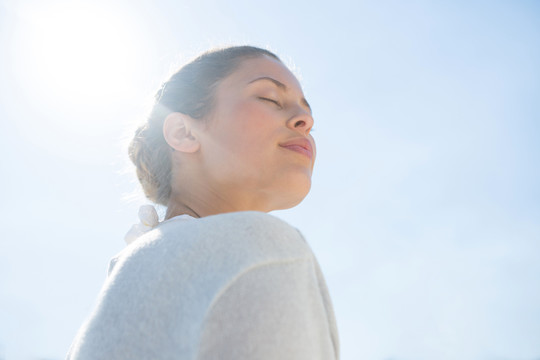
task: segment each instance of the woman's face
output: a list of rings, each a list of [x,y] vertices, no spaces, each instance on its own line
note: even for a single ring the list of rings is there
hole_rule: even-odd
[[[240,202],[236,207],[264,211],[290,208],[302,201],[309,191],[316,152],[314,140],[310,133],[313,123],[311,111],[296,77],[279,61],[265,56],[243,60],[236,71],[220,82],[216,89],[214,106],[206,127],[199,133],[200,153],[204,173],[214,190],[230,200]]]

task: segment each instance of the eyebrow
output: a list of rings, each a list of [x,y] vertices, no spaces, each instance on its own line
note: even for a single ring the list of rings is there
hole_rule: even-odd
[[[289,88],[283,83],[277,80],[270,77],[264,76],[260,77],[253,80],[248,83],[249,84],[253,83],[257,81],[264,80],[270,81],[276,85],[276,86],[285,91]],[[309,110],[311,114],[312,112],[312,111],[311,107],[305,98],[303,97],[301,100],[302,104],[306,106]]]

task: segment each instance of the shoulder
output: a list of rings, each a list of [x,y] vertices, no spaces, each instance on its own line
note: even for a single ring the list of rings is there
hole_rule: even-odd
[[[128,306],[133,302],[133,309],[127,312],[145,315],[147,311],[139,308],[153,309],[153,304],[161,304],[160,311],[167,314],[167,318],[189,320],[183,324],[201,324],[208,309],[215,300],[239,278],[245,279],[245,274],[260,274],[254,269],[271,269],[274,275],[293,270],[298,271],[298,267],[289,268],[289,264],[310,263],[313,257],[312,251],[298,230],[274,216],[259,212],[238,212],[223,214],[185,221],[166,221],[142,236],[111,261],[109,276],[104,288],[103,303],[121,303]],[[161,317],[152,315],[151,318],[166,320]]]
[[[193,220],[172,220],[164,222],[129,246],[111,261],[110,271],[118,265],[131,262],[148,267],[175,269],[212,269],[233,273],[263,263],[313,257],[312,250],[299,231],[284,221],[267,213],[251,211],[215,215]]]
[[[272,215],[256,212],[237,212],[184,221],[174,220],[164,222],[138,239],[112,260],[110,272],[99,297],[97,306],[74,346],[74,354],[91,354],[98,349],[105,354],[122,353],[129,354],[148,354],[153,353],[176,354],[180,351],[190,357],[195,354],[198,337],[202,330],[209,310],[224,303],[225,298],[247,307],[246,300],[255,302],[266,297],[265,289],[276,289],[274,296],[287,294],[291,288],[279,288],[279,284],[287,282],[292,289],[301,290],[311,283],[303,280],[310,279],[312,252],[298,230]],[[263,287],[259,295],[248,299],[259,287]],[[154,341],[146,342],[148,334],[152,334]],[[305,299],[299,296],[291,294],[293,299]]]
[[[168,233],[175,232],[180,228],[188,228],[200,230],[215,235],[219,233],[251,236],[271,233],[275,235],[289,237],[301,237],[297,229],[293,227],[284,221],[272,215],[263,212],[253,211],[245,211],[241,212],[234,212],[215,215],[205,217],[191,221],[175,222],[176,221],[164,222],[160,227],[161,230]]]
[[[160,228],[163,238],[167,238],[165,242],[183,246],[196,243],[196,248],[204,248],[210,252],[217,252],[221,254],[236,253],[254,256],[277,257],[299,257],[311,254],[311,250],[300,232],[295,228],[284,221],[272,215],[266,213],[253,211],[246,211],[214,215],[190,221],[164,223]]]

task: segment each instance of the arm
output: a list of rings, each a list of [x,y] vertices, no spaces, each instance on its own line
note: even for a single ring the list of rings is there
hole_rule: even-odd
[[[209,310],[203,324],[199,348],[198,360],[222,359],[227,360],[262,359],[292,359],[299,360],[336,359],[330,334],[328,322],[313,266],[312,259],[308,258],[263,264],[248,270],[232,281],[215,300]]]

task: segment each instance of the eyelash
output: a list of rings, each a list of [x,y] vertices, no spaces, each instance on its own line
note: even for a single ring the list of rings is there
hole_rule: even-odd
[[[263,97],[259,97],[259,99],[271,102],[275,104],[280,108],[282,108],[281,104],[277,101],[272,99]]]
[[[277,106],[281,108],[281,104],[277,101],[272,99],[263,97],[259,97],[259,99],[271,102],[277,105]],[[313,129],[312,127],[310,130],[310,133],[315,131],[314,127]]]

